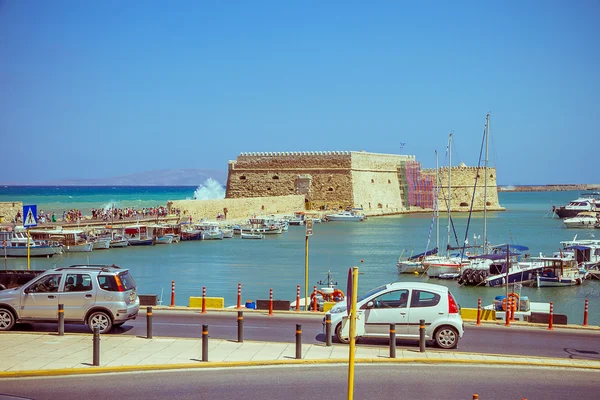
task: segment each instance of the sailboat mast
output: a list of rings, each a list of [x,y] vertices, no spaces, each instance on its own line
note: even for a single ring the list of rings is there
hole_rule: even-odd
[[[448,194],[447,211],[448,215],[447,238],[447,255],[449,255],[450,238],[451,210],[451,179],[452,157],[452,132],[449,137],[449,157],[448,180]]]
[[[439,199],[438,201],[439,195],[439,174],[438,153],[436,149],[435,153],[436,157],[436,164],[435,187],[435,207],[436,229],[436,245],[438,253],[439,253]]]
[[[487,254],[487,201],[487,189],[488,167],[488,139],[489,133],[490,115],[489,112],[486,116],[485,135],[485,155],[484,178],[484,215],[483,238],[483,253]]]

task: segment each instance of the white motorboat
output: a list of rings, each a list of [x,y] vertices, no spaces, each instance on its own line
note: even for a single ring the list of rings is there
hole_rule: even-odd
[[[243,232],[240,234],[242,239],[264,239],[265,236],[264,235],[260,233],[256,233],[252,232],[248,233]]]
[[[560,219],[576,217],[580,212],[593,212],[597,211],[600,212],[600,193],[596,192],[592,192],[590,193],[584,193],[578,198],[569,202],[569,204],[559,207],[553,206],[552,210]]]
[[[134,246],[145,245],[155,245],[155,238],[153,232],[153,228],[145,225],[139,224],[135,225],[127,226],[124,230],[124,234],[128,241],[130,245]]]
[[[334,222],[341,221],[346,222],[359,222],[365,220],[366,217],[362,214],[357,213],[352,211],[343,211],[338,213],[325,215],[328,222]]]
[[[111,240],[110,238],[99,237],[92,240],[93,250],[108,249],[110,248],[110,244]]]
[[[575,217],[562,219],[566,228],[595,228],[600,226],[600,214],[596,212],[587,211],[578,213]]]
[[[220,228],[218,224],[209,222],[204,222],[196,225],[195,224],[195,228],[201,232],[202,240],[222,240],[224,236],[223,232]]]

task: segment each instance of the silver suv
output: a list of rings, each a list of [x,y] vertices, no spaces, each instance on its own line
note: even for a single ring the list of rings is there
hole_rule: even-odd
[[[47,270],[33,280],[18,288],[0,291],[0,331],[11,330],[16,322],[58,322],[58,305],[63,303],[65,323],[85,323],[92,329],[97,325],[100,329],[100,333],[105,333],[131,319],[135,319],[139,310],[139,301],[135,282],[127,269],[122,269],[116,266],[92,265],[75,265],[70,267]]]

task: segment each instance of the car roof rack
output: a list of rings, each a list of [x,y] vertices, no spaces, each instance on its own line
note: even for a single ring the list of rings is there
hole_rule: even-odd
[[[72,265],[68,267],[63,267],[55,269],[58,271],[78,269],[89,270],[100,270],[104,272],[108,272],[115,269],[122,269],[118,266],[113,264],[114,265],[94,264],[80,264],[76,265]]]

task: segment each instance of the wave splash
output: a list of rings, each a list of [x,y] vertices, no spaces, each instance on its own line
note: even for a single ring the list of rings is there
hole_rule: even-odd
[[[194,192],[193,200],[197,200],[225,199],[225,188],[217,181],[209,177],[204,183],[198,186],[198,187]]]

